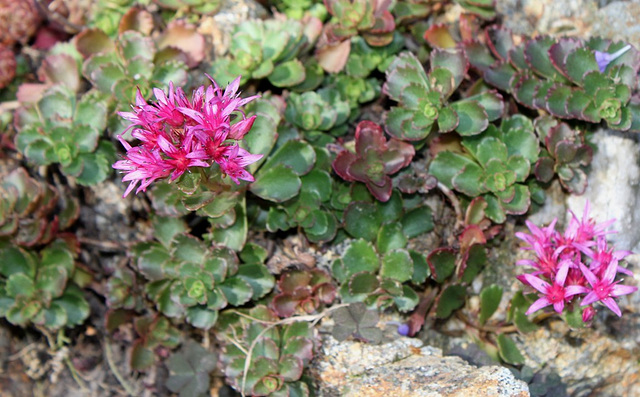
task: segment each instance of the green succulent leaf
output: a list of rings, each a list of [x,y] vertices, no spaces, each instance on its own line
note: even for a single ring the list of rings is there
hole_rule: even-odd
[[[504,334],[499,334],[497,338],[499,353],[501,358],[506,362],[513,365],[523,364],[525,360],[524,356],[522,356],[515,343],[508,335]]]
[[[402,282],[408,281],[412,278],[414,271],[413,266],[413,262],[409,253],[409,252],[403,249],[396,249],[386,253],[383,257],[380,270],[380,276],[393,279]]]
[[[302,183],[296,171],[284,164],[279,164],[268,168],[263,166],[264,171],[259,172],[254,183],[250,184],[250,191],[259,197],[270,201],[279,202],[283,202],[294,197],[299,193]]]
[[[480,294],[480,303],[481,307],[480,311],[479,320],[480,324],[484,324],[496,311],[500,303],[502,296],[503,291],[501,287],[496,285],[492,285],[488,287],[483,289]]]
[[[295,59],[290,61],[282,63],[276,66],[275,67],[268,77],[269,81],[276,87],[291,87],[301,83],[305,80],[306,75],[305,66],[297,59]]]
[[[362,238],[369,241],[372,241],[376,239],[381,223],[380,214],[375,205],[370,203],[360,202],[355,202],[348,206],[344,214],[344,226],[346,231],[355,238]]]
[[[342,258],[341,259],[344,265],[347,275],[351,276],[353,274],[365,271],[375,273],[378,269],[380,265],[378,256],[372,244],[369,242],[362,239],[359,239],[352,242],[346,249]]]
[[[462,285],[449,285],[440,296],[440,298],[437,304],[436,317],[443,319],[447,318],[456,310],[463,306],[465,302],[466,290]]]

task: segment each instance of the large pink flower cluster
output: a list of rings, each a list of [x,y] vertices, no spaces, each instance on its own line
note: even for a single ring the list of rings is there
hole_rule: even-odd
[[[620,317],[621,311],[614,298],[637,291],[637,287],[618,284],[623,280],[616,276],[621,273],[632,276],[631,272],[618,263],[632,252],[626,251],[615,251],[607,245],[605,235],[614,232],[606,230],[614,221],[614,219],[598,225],[589,215],[589,203],[587,203],[581,220],[573,213],[566,230],[562,234],[555,230],[556,220],[543,229],[527,221],[530,233],[516,233],[516,236],[527,243],[522,249],[535,252],[536,260],[524,259],[517,262],[518,265],[530,266],[535,270],[531,273],[525,274],[517,277],[523,283],[532,287],[537,291],[539,298],[531,305],[526,314],[530,314],[550,305],[560,314],[569,302],[582,295],[580,305],[585,307],[582,318],[587,323],[595,314],[594,303],[600,302]]]
[[[240,77],[231,82],[223,91],[211,77],[207,75],[214,85],[206,87],[202,86],[193,92],[191,102],[181,88],[174,89],[173,83],[169,85],[168,95],[162,90],[154,88],[155,103],[147,103],[138,89],[132,112],[119,112],[121,116],[132,123],[127,129],[132,131],[131,135],[141,141],[139,146],[131,146],[120,134],[118,138],[127,151],[123,159],[114,163],[113,168],[124,172],[123,182],[130,182],[123,196],[125,197],[139,184],[135,194],[145,190],[155,180],[170,177],[171,181],[175,180],[191,167],[209,167],[214,163],[218,164],[223,175],[229,176],[238,185],[240,180],[253,181],[253,176],[244,168],[263,157],[250,153],[237,144],[252,127],[256,116],[246,118],[240,108],[258,96],[241,99],[238,92]],[[232,124],[232,120],[237,117],[241,118]]]

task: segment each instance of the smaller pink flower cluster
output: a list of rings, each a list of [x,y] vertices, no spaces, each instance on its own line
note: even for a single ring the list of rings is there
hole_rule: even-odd
[[[528,221],[526,223],[531,233],[516,233],[516,236],[528,244],[521,249],[534,251],[536,260],[523,259],[517,262],[518,265],[532,266],[535,270],[531,273],[518,276],[519,280],[537,291],[539,298],[531,305],[526,314],[530,314],[551,305],[558,314],[564,310],[566,304],[572,302],[574,298],[582,295],[580,306],[587,306],[583,311],[582,318],[584,322],[590,321],[595,314],[594,303],[600,302],[620,317],[621,311],[614,298],[632,293],[638,289],[634,286],[620,285],[621,279],[616,279],[619,273],[633,276],[630,271],[619,265],[620,261],[632,252],[626,251],[615,251],[607,245],[605,235],[614,232],[605,230],[615,221],[611,220],[599,225],[589,216],[589,203],[587,203],[581,220],[571,212],[572,217],[564,233],[560,233],[555,230],[556,219],[545,228],[540,228]]]
[[[130,183],[123,196],[124,198],[139,184],[135,194],[145,190],[155,180],[170,177],[171,181],[175,180],[191,167],[210,167],[213,163],[217,163],[223,176],[227,175],[238,185],[240,180],[254,181],[253,176],[244,168],[260,159],[262,155],[252,154],[238,146],[239,142],[251,128],[256,116],[246,118],[240,108],[258,96],[240,99],[238,91],[240,76],[232,82],[223,91],[211,77],[207,75],[214,84],[206,88],[202,86],[195,90],[190,101],[181,88],[176,88],[170,83],[168,94],[157,88],[152,89],[157,102],[151,104],[147,103],[138,89],[133,112],[120,112],[119,115],[132,123],[125,132],[131,130],[132,136],[142,143],[138,146],[131,146],[121,135],[117,136],[127,152],[123,159],[115,163],[112,167],[126,173],[122,180]],[[238,121],[232,124],[232,119],[240,117]]]

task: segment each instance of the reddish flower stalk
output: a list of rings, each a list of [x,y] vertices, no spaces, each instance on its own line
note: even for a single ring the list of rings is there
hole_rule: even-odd
[[[223,91],[209,75],[213,85],[206,88],[202,86],[195,90],[190,101],[181,88],[176,88],[170,83],[168,93],[154,87],[155,103],[147,103],[138,90],[132,112],[120,112],[119,115],[132,123],[125,132],[131,130],[131,135],[141,141],[140,146],[132,146],[120,136],[117,136],[127,152],[123,159],[116,162],[112,167],[124,172],[123,182],[131,182],[122,197],[126,197],[137,185],[136,194],[145,190],[153,181],[169,177],[172,182],[193,167],[207,168],[216,162],[224,176],[228,175],[237,185],[242,180],[252,182],[255,178],[244,168],[260,159],[262,155],[252,154],[239,147],[239,143],[251,128],[256,116],[246,118],[240,108],[258,96],[239,98],[238,92],[240,77],[231,82]],[[239,117],[238,121],[232,124],[233,115]]]
[[[518,276],[520,281],[536,290],[539,296],[525,314],[530,314],[552,304],[556,312],[563,313],[566,303],[572,302],[575,297],[581,296],[580,306],[586,306],[583,313],[583,322],[589,322],[596,313],[592,305],[599,301],[620,317],[622,313],[614,298],[634,292],[638,289],[634,286],[618,285],[623,280],[615,278],[620,273],[632,276],[630,271],[619,265],[620,261],[632,252],[626,251],[615,251],[606,244],[605,235],[614,232],[606,230],[615,220],[610,220],[598,225],[589,215],[589,203],[587,203],[581,220],[574,213],[563,234],[555,230],[555,219],[547,228],[540,228],[530,222],[526,222],[531,233],[516,233],[516,236],[527,243],[522,250],[532,250],[536,256],[535,260],[526,259],[518,261],[518,265],[532,266],[535,270],[531,273]]]

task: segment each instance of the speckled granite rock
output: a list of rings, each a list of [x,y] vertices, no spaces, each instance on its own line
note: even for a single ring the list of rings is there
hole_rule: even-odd
[[[351,341],[339,343],[330,336],[324,336],[320,353],[312,365],[312,373],[318,384],[318,395],[326,397],[339,396],[359,397],[390,396],[396,397],[477,396],[514,396],[522,397],[529,396],[528,387],[524,382],[515,379],[511,372],[505,368],[497,366],[486,366],[478,368],[469,364],[460,358],[452,356],[444,357],[441,350],[430,346],[424,346],[420,340],[402,337],[390,342],[379,345],[373,345]]]
[[[637,22],[640,17],[640,1],[572,0],[501,0],[496,2],[498,13],[503,16],[503,23],[515,32],[534,36],[540,34],[575,36],[585,38],[596,35],[616,40],[626,40],[638,47],[640,43],[640,26]]]
[[[535,367],[545,363],[546,367],[559,375],[565,385],[570,396],[577,397],[595,396],[626,397],[640,396],[640,367],[637,362],[639,351],[638,344],[640,336],[640,331],[637,326],[638,316],[628,312],[620,319],[603,311],[597,318],[596,329],[577,330],[572,332],[563,321],[555,320],[533,332],[519,337],[519,348],[526,358],[526,364]]]

